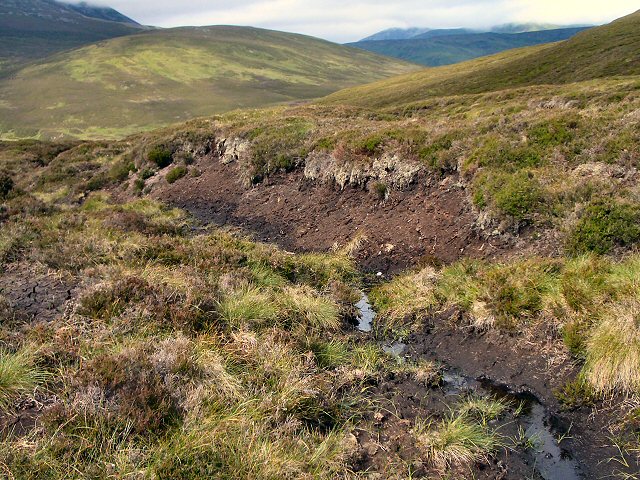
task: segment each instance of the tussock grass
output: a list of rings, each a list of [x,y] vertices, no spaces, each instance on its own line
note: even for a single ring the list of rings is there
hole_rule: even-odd
[[[269,294],[255,287],[242,289],[226,295],[220,303],[219,310],[220,315],[223,321],[235,327],[239,327],[248,323],[270,323],[277,319],[279,311],[273,299]]]
[[[437,304],[436,289],[438,277],[437,272],[432,268],[426,268],[418,272],[396,277],[392,281],[374,289],[370,294],[370,298],[375,305],[377,311],[386,316],[385,328],[391,329],[399,325],[409,317],[413,317],[426,312]]]
[[[415,381],[423,384],[427,386],[437,386],[441,385],[443,380],[441,368],[435,362],[427,361],[420,361],[416,363],[406,363],[399,366],[401,371],[409,373]]]
[[[597,390],[603,393],[610,393],[617,391],[629,394],[640,394],[640,302],[636,300],[631,300],[613,306],[606,311],[604,320],[595,327],[586,345],[586,356],[585,373],[587,378]]]
[[[484,426],[490,421],[498,418],[505,412],[508,406],[502,401],[495,398],[470,395],[463,399],[457,407],[457,410],[460,415],[480,420]]]
[[[30,348],[24,348],[16,353],[11,353],[4,349],[0,349],[0,407],[4,409],[10,408],[13,402],[22,396],[33,392],[36,387],[47,379],[48,375],[35,364],[35,354]]]
[[[287,313],[295,323],[306,323],[311,329],[329,331],[337,329],[340,325],[339,308],[337,304],[330,299],[320,296],[310,288],[306,287],[288,287],[283,291],[284,295],[280,300],[284,308]]]
[[[67,478],[69,470],[84,478],[149,475],[161,478],[348,478],[350,474],[343,439],[352,424],[370,405],[363,397],[367,384],[384,369],[384,356],[377,345],[351,341],[341,327],[358,275],[351,258],[344,252],[298,256],[218,230],[189,233],[185,214],[145,199],[119,205],[106,192],[95,192],[80,206],[66,206],[50,214],[29,211],[9,221],[9,226],[23,226],[29,240],[20,240],[22,230],[3,229],[1,234],[20,242],[6,262],[40,265],[76,282],[71,308],[47,324],[14,332],[7,327],[2,330],[3,339],[14,349],[30,340],[42,351],[42,362],[56,367],[50,403],[39,422],[39,428],[0,440],[0,462],[17,478]],[[20,349],[17,354],[3,351],[0,357],[0,392],[3,409],[34,390],[42,379],[33,356]]]
[[[454,467],[468,467],[477,462],[485,461],[489,455],[499,449],[503,445],[500,437],[494,432],[488,430],[482,425],[461,414],[453,414],[437,423],[431,422],[420,422],[416,424],[414,430],[419,446],[424,450],[427,461],[440,471],[445,472]]]

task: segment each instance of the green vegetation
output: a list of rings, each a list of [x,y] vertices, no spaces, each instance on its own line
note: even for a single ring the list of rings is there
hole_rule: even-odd
[[[0,172],[0,200],[5,200],[14,187],[14,183],[13,180],[9,174],[3,172]]]
[[[419,37],[400,40],[370,40],[351,43],[347,45],[372,52],[432,67],[453,64],[512,49],[565,40],[580,32],[583,28],[565,28],[559,29],[517,33],[503,33],[493,32],[460,34],[454,30],[450,34],[424,38]]]
[[[347,321],[359,276],[347,251],[295,255],[214,228],[191,230],[192,220],[183,212],[146,199],[121,203],[106,190],[90,193],[80,204],[74,200],[86,174],[106,176],[130,157],[127,152],[115,153],[103,144],[79,145],[61,153],[67,167],[96,161],[84,168],[60,169],[58,156],[33,169],[20,168],[34,152],[23,144],[7,144],[0,151],[0,161],[20,188],[3,202],[0,256],[2,272],[15,271],[27,278],[39,275],[38,267],[74,288],[73,299],[46,324],[22,315],[19,308],[10,314],[1,303],[0,339],[5,347],[0,354],[0,403],[6,416],[32,396],[45,406],[35,413],[38,427],[3,431],[0,447],[1,468],[16,478],[67,478],[70,469],[85,479],[141,474],[165,478],[283,478],[354,478],[345,441],[355,421],[378,408],[364,397],[371,383],[387,370],[386,357],[376,343],[352,339]]]
[[[594,252],[602,254],[608,253],[615,247],[626,247],[640,241],[640,206],[635,204],[623,203],[610,200],[596,200],[587,206],[580,219],[569,235],[567,248],[570,253],[577,254],[582,254],[586,252]]]
[[[507,409],[507,405],[502,401],[489,397],[480,397],[472,395],[464,399],[463,400],[458,407],[458,412],[461,416],[466,417],[475,418],[481,422],[481,424],[486,426],[489,422],[498,419]]]
[[[583,407],[590,407],[594,405],[599,398],[593,386],[580,375],[576,380],[568,383],[555,392],[555,396],[562,405],[563,408],[567,410],[574,410]]]
[[[539,348],[548,366],[580,364],[581,374],[554,392],[560,404],[578,418],[605,398],[629,402],[611,427],[623,461],[637,457],[637,401],[640,385],[638,213],[639,209],[640,85],[632,51],[637,42],[637,15],[583,34],[566,43],[516,52],[341,93],[320,103],[227,113],[132,136],[123,141],[0,142],[0,266],[2,286],[0,301],[0,401],[5,408],[0,423],[8,424],[33,401],[42,406],[0,437],[0,469],[16,478],[100,478],[361,478],[359,454],[373,461],[372,473],[403,478],[418,465],[429,474],[472,475],[505,445],[500,428],[517,430],[513,451],[537,447],[518,419],[524,408],[488,397],[463,394],[440,406],[446,368],[407,350],[406,359],[385,354],[380,344],[415,331],[462,329],[469,335],[485,332],[516,352]],[[376,284],[369,296],[378,313],[371,338],[354,331],[355,304],[365,283],[353,258],[372,254],[360,228],[352,241],[325,252],[292,253],[247,239],[239,233],[200,224],[184,212],[158,202],[169,182],[181,178],[180,189],[194,187],[192,172],[206,172],[218,158],[248,188],[275,175],[325,185],[375,203],[374,195],[401,201],[416,192],[440,195],[470,218],[469,228],[482,237],[470,259],[457,250],[444,262],[426,256],[420,267]],[[167,104],[166,118],[137,106],[120,131],[78,128],[77,135],[114,134],[174,118],[177,104],[165,99],[166,86],[187,85],[195,90],[245,81],[283,85],[279,99],[294,98],[286,79],[294,79],[295,98],[303,98],[341,77],[358,65],[361,80],[372,72],[321,42],[307,52],[308,38],[255,30],[222,28],[148,33],[61,55],[49,63],[30,66],[34,83],[52,74],[104,91],[130,80],[132,96],[143,83],[150,111]],[[373,442],[391,432],[411,447],[407,457],[382,449],[376,459]],[[309,72],[310,50],[340,70]],[[624,67],[606,64],[605,56],[630,58]],[[131,59],[112,55],[117,46],[130,49]],[[17,129],[14,138],[40,133]],[[526,58],[537,70],[517,67]],[[35,302],[43,284],[47,300]],[[413,400],[395,405],[408,391]],[[580,81],[568,84],[570,68]],[[78,125],[92,123],[78,112]],[[214,63],[211,47],[225,62]],[[177,61],[176,45],[187,45]],[[418,230],[422,247],[430,241]],[[105,109],[107,121],[120,122]]]
[[[586,356],[585,373],[588,380],[600,392],[609,393],[615,391],[638,394],[640,389],[640,306],[637,299],[620,302],[610,306],[603,321],[596,326],[586,345],[587,352]]]
[[[11,353],[4,350],[0,350],[0,406],[4,409],[10,408],[13,404],[20,396],[32,393],[38,384],[42,383],[46,376],[34,363],[35,353],[26,348],[21,351],[16,353]]]
[[[160,146],[156,146],[150,151],[147,156],[148,161],[153,163],[160,168],[164,168],[170,165],[173,161],[173,153],[168,148]]]
[[[596,393],[625,392],[638,392],[640,387],[637,382],[640,365],[640,346],[638,342],[638,310],[634,300],[640,293],[637,282],[640,260],[636,254],[619,261],[606,259],[595,256],[585,256],[567,260],[536,258],[517,260],[504,264],[464,261],[445,267],[439,271],[429,268],[397,277],[392,281],[374,289],[370,297],[384,318],[379,327],[385,329],[400,329],[409,322],[420,321],[433,313],[453,306],[465,312],[465,321],[480,329],[495,328],[517,331],[529,328],[553,328],[564,332],[563,338],[575,356],[586,359],[583,374]],[[563,394],[569,405],[576,403],[570,397],[575,395],[568,390]]]
[[[415,425],[414,431],[420,448],[424,449],[427,460],[443,473],[451,470],[452,466],[458,466],[469,467],[475,463],[484,460],[502,446],[502,440],[496,432],[474,421],[463,413],[454,413],[437,424],[420,422]]]
[[[489,207],[493,208],[499,214],[510,217],[518,221],[530,220],[534,214],[543,210],[545,206],[544,201],[545,196],[540,185],[531,172],[521,171],[514,174],[504,173],[485,173],[479,176],[474,187],[474,202],[476,206],[482,209]]]
[[[218,26],[153,30],[114,39],[48,58],[19,70],[0,82],[0,138],[48,138],[60,136],[82,138],[115,138],[200,116],[216,114],[241,108],[261,107],[289,101],[321,97],[344,87],[357,85],[418,69],[415,65],[305,36],[251,28]]]
[[[187,175],[188,171],[187,167],[183,166],[179,166],[174,168],[168,172],[165,178],[169,184],[173,184],[173,183]]]

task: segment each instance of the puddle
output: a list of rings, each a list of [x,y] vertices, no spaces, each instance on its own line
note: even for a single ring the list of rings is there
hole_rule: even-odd
[[[368,333],[372,332],[373,322],[376,317],[376,313],[373,309],[366,293],[361,292],[361,300],[355,305],[358,310],[358,330]],[[399,341],[383,346],[383,351],[399,359],[405,352],[407,348],[406,344]]]
[[[561,447],[554,432],[561,429],[559,425],[555,425],[553,416],[549,414],[544,406],[535,395],[528,392],[514,392],[506,386],[484,378],[478,379],[467,377],[455,371],[451,370],[444,373],[445,395],[458,395],[473,391],[481,395],[488,395],[507,400],[516,405],[521,404],[524,409],[519,420],[525,431],[526,438],[531,439],[534,447],[531,452],[536,470],[544,480],[580,480],[584,478],[579,472],[578,464]]]
[[[399,342],[394,342],[392,345],[383,346],[383,351],[386,353],[399,358],[405,353],[407,346],[405,343]]]
[[[554,424],[554,417],[549,414],[543,404],[533,394],[526,392],[514,392],[506,386],[485,378],[476,379],[465,376],[454,370],[449,370],[443,373],[445,395],[458,395],[471,392],[486,396],[490,395],[507,400],[516,405],[522,404],[523,410],[518,420],[524,429],[526,437],[532,440],[535,447],[530,450],[537,471],[544,480],[579,480],[583,479],[576,461],[571,458],[561,447],[554,432],[563,429]],[[371,305],[367,293],[361,292],[361,299],[356,305],[358,312],[358,330],[369,333],[372,329],[376,314]],[[382,347],[385,352],[399,359],[405,354],[408,346],[404,343],[398,341]]]
[[[367,293],[361,292],[361,297],[360,302],[356,303],[356,307],[359,311],[358,320],[358,330],[365,332],[371,332],[376,314],[371,305],[368,298]]]

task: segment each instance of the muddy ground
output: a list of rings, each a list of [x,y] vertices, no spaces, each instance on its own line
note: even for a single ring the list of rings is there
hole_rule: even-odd
[[[499,237],[488,239],[479,235],[474,227],[477,217],[467,200],[467,193],[454,175],[437,182],[421,177],[405,191],[392,191],[386,200],[382,200],[374,193],[362,188],[348,186],[343,190],[333,185],[317,184],[305,179],[301,171],[273,175],[260,184],[248,189],[240,184],[236,164],[225,164],[215,160],[207,160],[199,178],[187,177],[173,184],[160,186],[151,195],[156,198],[188,211],[201,221],[223,225],[233,225],[253,234],[260,241],[273,242],[290,251],[326,251],[335,244],[344,245],[359,234],[364,234],[368,239],[357,252],[357,260],[365,271],[391,273],[428,261],[451,262],[463,257],[492,257],[514,248],[526,248],[526,241],[519,245]]]
[[[453,478],[570,480],[608,478],[620,473],[636,474],[640,469],[637,465],[624,468],[614,460],[618,452],[611,442],[610,420],[625,414],[621,398],[572,411],[563,411],[553,392],[577,376],[579,368],[559,345],[552,332],[538,332],[536,337],[464,330],[450,326],[460,313],[449,310],[428,323],[423,331],[414,332],[406,339],[407,349],[402,355],[405,361],[424,359],[438,362],[451,373],[438,388],[420,384],[405,375],[386,379],[374,388],[371,396],[389,412],[384,417],[368,418],[354,434],[354,469],[364,471],[383,471],[391,464],[407,470],[407,478],[435,477],[426,465],[407,461],[416,457],[416,445],[410,433],[415,418],[442,418],[462,395],[472,394],[507,396],[512,406],[525,399],[537,416],[538,428],[545,432],[548,444],[532,449],[506,448],[488,462],[455,472]],[[299,172],[276,174],[249,190],[240,184],[235,166],[210,159],[199,177],[186,179],[155,189],[154,197],[186,210],[205,223],[240,227],[261,241],[272,242],[292,251],[325,251],[335,244],[344,245],[360,233],[368,238],[357,253],[357,260],[364,271],[391,274],[426,262],[447,263],[466,257],[491,259],[534,252],[549,254],[553,251],[524,234],[519,237],[488,236],[477,233],[477,216],[470,205],[465,189],[455,176],[437,182],[421,177],[405,191],[393,191],[385,201],[363,188],[346,187],[343,191],[335,186],[311,183]],[[533,421],[531,416],[517,416],[513,407],[496,425],[505,438],[513,439]]]

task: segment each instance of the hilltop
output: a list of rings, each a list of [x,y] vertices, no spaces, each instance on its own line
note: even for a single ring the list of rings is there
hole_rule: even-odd
[[[466,32],[458,33],[454,30],[449,32],[443,31],[428,32],[424,35],[418,35],[406,40],[364,41],[348,44],[348,45],[384,55],[428,66],[439,66],[452,64],[516,48],[566,40],[585,28],[568,28],[570,29],[547,30],[522,33],[480,33]],[[433,32],[441,32],[437,36]]]
[[[621,75],[637,75],[640,71],[640,57],[637,53],[640,48],[640,11],[604,26],[585,30],[565,42],[513,50],[451,66],[431,69],[336,93],[326,99],[327,103],[356,105],[361,106],[398,108],[402,105],[435,97],[494,91],[512,87],[540,84],[560,84]]]
[[[216,26],[159,30],[113,39],[66,53],[32,64],[0,82],[0,136],[49,137],[57,135],[112,137],[186,120],[198,116],[209,115],[239,108],[249,108],[319,97],[348,86],[360,84],[419,69],[414,65],[310,37],[246,27]]]
[[[126,16],[112,8],[92,5],[86,2],[80,2],[78,3],[70,3],[64,4],[69,8],[87,17],[103,20],[140,26],[140,24],[134,20]]]
[[[393,28],[384,30],[364,38],[355,43],[370,41],[420,39],[432,38],[438,36],[461,35],[483,33],[508,33],[512,34],[553,30],[579,28],[585,28],[589,25],[564,25],[533,23],[509,23],[492,27],[487,29],[467,28],[459,28],[437,29],[415,27],[403,29],[404,28]]]
[[[137,33],[143,29],[137,23],[112,9],[100,7],[93,7],[86,4],[70,4],[49,0],[4,0],[0,5],[0,74],[23,62],[45,57],[54,53],[74,48],[101,40]]]

